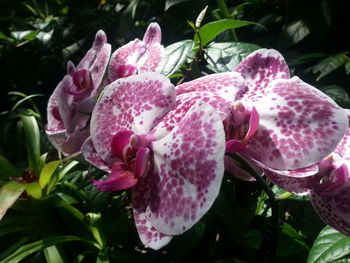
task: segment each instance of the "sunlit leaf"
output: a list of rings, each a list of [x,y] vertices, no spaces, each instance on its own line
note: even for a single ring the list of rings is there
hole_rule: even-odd
[[[26,193],[36,199],[40,199],[42,196],[42,191],[40,187],[39,183],[35,182],[31,182],[33,183],[26,184]]]
[[[254,44],[238,42],[225,42],[223,43],[210,43],[207,48],[204,54],[204,57],[208,63],[211,70],[218,73],[221,72],[226,72],[231,71],[247,56],[254,51],[260,48],[260,47]]]
[[[344,235],[340,233],[334,229],[328,226],[326,226],[319,234],[314,242],[312,247],[308,258],[307,263],[323,263],[334,262],[337,260],[343,259],[350,254],[350,237]]]
[[[76,241],[83,242],[87,243],[93,246],[95,246],[94,242],[89,241],[77,236],[58,236],[54,237],[51,237],[47,238],[28,244],[24,245],[17,250],[12,254],[0,262],[1,263],[15,263],[19,262],[28,256],[35,252],[37,252],[47,247],[63,243]]]
[[[165,58],[161,72],[163,74],[167,76],[174,74],[176,70],[180,68],[186,61],[186,60],[191,53],[192,50],[195,44],[196,43],[192,40],[182,40],[184,41],[177,42],[165,48]]]
[[[346,59],[345,53],[341,53],[327,58],[321,61],[316,65],[312,68],[313,73],[319,73],[316,79],[317,81],[329,74],[341,66],[348,62],[347,57]]]
[[[309,28],[307,26],[303,21],[299,20],[293,22],[286,26],[286,27],[283,33],[282,32],[282,37],[281,41],[283,45],[289,47],[299,42],[307,36],[310,32]]]
[[[64,165],[57,173],[56,172],[50,181],[49,181],[47,189],[47,193],[50,193],[57,183],[72,169],[77,165],[80,163],[76,161],[71,161],[64,164]]]
[[[200,41],[202,47],[203,46],[204,46],[210,41],[222,32],[228,29],[237,28],[250,25],[256,25],[255,23],[247,21],[236,20],[230,19],[225,19],[221,20],[208,23],[204,25],[199,29],[199,33],[195,35],[194,39],[195,43]]]
[[[23,192],[25,189],[25,185],[17,182],[12,181],[3,185],[0,189],[0,221],[7,211],[20,196]]]
[[[47,262],[48,263],[64,263],[63,257],[61,256],[60,252],[57,247],[57,246],[53,245],[55,246],[51,246],[44,248],[44,252],[45,258]]]
[[[47,184],[48,184],[53,174],[60,163],[60,161],[56,160],[58,161],[52,161],[44,165],[44,166],[41,171],[39,179],[39,184],[42,190]]]

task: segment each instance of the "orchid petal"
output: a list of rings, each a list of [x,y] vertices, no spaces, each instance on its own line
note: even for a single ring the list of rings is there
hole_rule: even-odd
[[[159,68],[161,68],[164,55],[165,51],[163,45],[161,45],[157,43],[154,44],[148,47],[142,57],[138,60],[137,65],[137,66],[139,73],[153,71],[158,71]]]
[[[56,88],[57,90],[57,99],[59,107],[58,106],[59,111],[59,115],[62,119],[63,125],[66,129],[66,132],[69,134],[73,132],[75,128],[73,123],[73,125],[72,126],[72,122],[74,115],[74,111],[72,108],[73,97],[65,91],[70,89],[74,85],[72,77],[68,75],[66,75]]]
[[[148,219],[145,215],[145,213],[141,213],[136,210],[134,210],[134,216],[135,222],[139,236],[143,244],[155,250],[159,250],[160,249],[166,245],[171,241],[173,237],[172,236],[163,234],[159,232],[153,227]]]
[[[82,130],[78,130],[74,132],[74,133],[67,136],[66,141],[62,145],[62,149],[61,149],[64,154],[72,154],[77,153],[81,151],[81,148],[84,142],[89,136],[89,129],[87,126],[86,128]]]
[[[113,135],[112,139],[111,140],[111,150],[114,155],[121,160],[127,161],[126,160],[126,155],[129,148],[130,138],[134,133],[132,131],[126,130],[122,130]]]
[[[311,201],[314,208],[323,221],[345,235],[350,235],[350,198],[349,200],[350,192],[350,180],[347,180],[347,182],[335,189],[330,190],[319,194],[314,191],[311,192]],[[344,173],[344,177],[349,177],[349,169],[348,171],[349,163],[345,166],[341,166],[338,172]]]
[[[154,22],[152,23],[150,23],[145,33],[143,38],[143,42],[147,45],[152,45],[156,43],[161,43],[162,34],[161,33],[161,29],[158,23]]]
[[[230,153],[234,153],[239,152],[245,149],[246,148],[246,144],[242,143],[241,140],[233,139],[226,142],[226,148],[225,152]]]
[[[245,80],[248,87],[248,91],[239,99],[243,102],[247,101],[254,102],[259,100],[263,97],[265,93],[265,89],[273,79],[289,79],[290,77],[288,66],[285,61],[282,55],[278,51],[271,49],[260,49],[252,53],[241,62],[235,69],[236,72],[240,73]]]
[[[96,151],[91,138],[90,136],[88,139],[87,138],[81,148],[81,151],[86,161],[87,161],[96,167],[102,170],[107,172],[111,172],[111,168],[109,168],[104,160],[102,160]]]
[[[137,150],[135,162],[134,174],[136,178],[139,178],[146,174],[149,168],[148,165],[149,167],[150,150],[147,148],[141,148]]]
[[[283,189],[294,194],[302,196],[303,195],[309,194],[310,191],[308,186],[309,184],[309,180],[320,171],[317,165],[314,165],[299,169],[281,171],[283,170],[277,170],[273,169],[258,161],[253,159],[250,160],[265,171],[263,172],[274,184]]]
[[[147,47],[147,45],[138,39],[136,39],[119,48],[112,54],[109,67],[109,81],[111,82],[118,79],[122,77],[127,77],[124,75],[120,76],[121,72],[119,68],[122,66],[136,66],[137,62],[146,51]]]
[[[255,134],[247,143],[248,146],[245,154],[257,160],[274,169],[281,170],[290,170],[310,166],[320,161],[333,151],[343,136],[348,126],[348,118],[345,111],[327,96],[318,90],[302,81],[297,76],[287,80],[274,80],[267,89],[265,95],[259,102],[254,104],[260,116],[260,122],[258,130]]]
[[[109,176],[106,180],[102,181],[98,181],[94,180],[94,185],[98,190],[103,191],[118,191],[127,189],[132,187],[136,185],[138,181],[137,179],[124,162],[118,161],[118,162],[113,163],[111,172]]]
[[[241,75],[236,72],[227,72],[221,73],[213,74],[196,79],[182,84],[176,87],[176,94],[178,95],[195,91],[199,91],[214,92],[220,94],[224,98],[230,99],[233,98],[232,103],[246,91],[246,88],[244,80]]]
[[[146,216],[146,210],[149,203],[151,196],[152,179],[153,180],[152,174],[148,174],[147,176],[140,177],[138,184],[133,188],[133,210],[134,218],[138,233],[141,240],[143,244],[157,250],[168,244],[171,240],[172,236],[162,234],[155,229],[152,225],[150,221]]]
[[[95,107],[91,119],[91,135],[98,135],[92,138],[95,147],[102,159],[106,160],[111,152],[111,144],[112,135],[120,131],[129,130],[137,134],[147,134],[159,121],[175,104],[175,92],[174,87],[166,77],[157,73],[149,72],[117,80],[106,87]]]
[[[238,179],[246,181],[255,181],[255,178],[247,171],[241,168],[240,164],[237,162],[232,158],[228,156],[225,156],[224,159],[225,166],[225,170],[233,176],[237,178]],[[258,169],[255,169],[257,174],[262,174],[262,172],[257,170],[259,169],[259,168],[252,165],[250,166]],[[245,161],[248,162],[248,160]]]
[[[214,108],[207,104],[200,102],[191,108],[179,125],[175,128],[164,138],[158,141],[152,142],[152,149],[154,153],[154,177],[152,181],[152,194],[147,210],[146,215],[157,230],[163,234],[174,235],[180,234],[187,230],[203,216],[211,206],[218,195],[224,171],[224,165],[223,160],[225,148],[225,140],[222,121]]]
[[[94,41],[91,48],[89,49],[85,55],[81,60],[77,66],[76,65],[76,70],[87,69],[89,69],[95,61],[97,52],[106,44],[107,40],[107,38],[104,32],[105,31],[100,30],[96,33]]]
[[[62,87],[62,82],[60,82],[50,97],[48,102],[47,109],[47,122],[46,130],[50,131],[51,133],[60,132],[64,130],[64,127],[62,119],[59,113],[59,98]]]
[[[243,139],[244,142],[249,141],[251,137],[255,134],[259,127],[260,118],[259,114],[256,109],[257,108],[253,107],[252,108],[249,121],[249,127],[246,135]]]
[[[168,134],[171,130],[175,128],[178,124],[184,117],[190,108],[194,105],[199,101],[202,101],[209,104],[217,110],[220,116],[223,121],[230,112],[232,106],[231,102],[233,97],[228,93],[227,97],[222,97],[218,92],[211,92],[203,91],[201,92],[191,92],[183,94],[177,96],[176,104],[173,108],[159,123],[152,132],[152,136],[156,139],[162,138]]]
[[[345,135],[343,137],[341,141],[336,148],[333,154],[339,155],[341,158],[347,161],[350,161],[350,127],[348,127],[348,128]],[[350,111],[349,109],[345,109],[349,119],[349,124],[350,122]]]
[[[62,147],[66,140],[66,133],[64,129],[62,130],[54,131],[56,130],[49,130],[46,126],[45,131],[45,132],[51,144],[59,151],[61,151]]]

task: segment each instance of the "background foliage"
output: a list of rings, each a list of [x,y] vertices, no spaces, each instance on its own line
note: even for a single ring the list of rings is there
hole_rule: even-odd
[[[63,159],[49,144],[43,132],[47,99],[64,74],[67,60],[77,62],[90,46],[96,31],[103,28],[114,49],[143,34],[146,27],[151,21],[157,21],[163,30],[163,40],[169,59],[163,72],[171,77],[174,83],[210,73],[231,70],[249,53],[260,47],[278,49],[286,58],[292,72],[329,95],[343,107],[349,108],[350,40],[345,37],[348,33],[347,11],[350,3],[338,0],[286,0],[204,1],[186,0],[131,0],[78,0],[1,0],[0,17],[0,66],[1,88],[0,163],[0,185],[4,185],[0,193],[0,219],[11,204],[20,196],[0,222],[0,262],[190,262],[194,261],[223,263],[233,262],[350,262],[350,239],[325,226],[312,209],[308,200],[291,196],[281,190],[273,188],[279,205],[280,224],[275,225],[271,219],[271,201],[258,184],[239,181],[227,173],[219,197],[207,215],[189,231],[178,237],[159,252],[144,248],[138,238],[132,218],[129,192],[101,193],[92,187],[89,176],[100,175],[98,171],[72,159]],[[200,30],[201,47],[191,39],[197,40],[192,27],[199,13],[209,5]],[[273,259],[271,251],[274,241],[278,245]],[[251,22],[231,22],[223,19],[233,19]]]

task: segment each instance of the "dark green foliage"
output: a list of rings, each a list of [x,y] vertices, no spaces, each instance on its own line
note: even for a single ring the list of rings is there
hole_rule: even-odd
[[[0,151],[0,186],[12,193],[5,192],[11,200],[1,204],[7,209],[12,201],[17,200],[0,223],[0,262],[160,262],[203,262],[230,263],[265,262],[266,240],[275,240],[277,244],[275,256],[271,262],[349,262],[349,238],[327,227],[320,231],[325,226],[313,210],[307,197],[290,196],[276,187],[272,188],[277,197],[279,225],[271,225],[271,202],[258,183],[238,181],[230,175],[225,175],[220,194],[209,212],[192,228],[182,235],[176,236],[170,244],[158,252],[142,246],[133,221],[130,192],[104,193],[93,187],[90,178],[103,177],[105,173],[69,158],[64,159],[50,146],[44,134],[45,112],[48,98],[65,73],[67,60],[78,62],[90,46],[97,29],[104,29],[114,50],[136,37],[141,38],[146,26],[156,20],[161,26],[168,59],[162,70],[175,83],[214,72],[231,71],[245,57],[260,47],[276,48],[286,57],[292,73],[320,89],[345,108],[349,108],[350,56],[348,17],[349,3],[345,1],[323,0],[269,1],[251,0],[233,1],[157,0],[78,0],[29,0],[21,1],[2,0],[0,8],[0,76],[1,80]],[[201,29],[194,26],[197,15],[208,5]],[[24,185],[5,185],[15,177]],[[219,8],[224,3],[228,10]],[[277,235],[271,234],[276,227]],[[32,183],[31,191],[27,184]]]

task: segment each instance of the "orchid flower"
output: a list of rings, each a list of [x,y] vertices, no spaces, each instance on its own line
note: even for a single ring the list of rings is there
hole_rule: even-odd
[[[154,132],[160,123],[165,126],[172,125],[171,119],[166,117],[176,106],[175,91],[174,87],[166,77],[154,72],[150,72],[119,79],[113,82],[105,88],[92,114],[90,131],[91,135],[83,145],[82,152],[86,160],[97,167],[109,173],[109,177],[103,181],[94,181],[94,185],[101,191],[115,191],[132,188],[133,201],[133,211],[136,225],[141,241],[146,245],[154,249],[159,249],[167,244],[174,235],[179,235],[195,224],[206,212],[210,207],[218,194],[224,170],[223,160],[225,147],[224,132],[222,122],[219,114],[211,105],[201,101],[195,101],[192,106],[183,110],[184,105],[176,108],[186,113],[178,118],[173,128],[162,132]]]
[[[345,111],[327,96],[315,88],[302,81],[297,77],[290,78],[288,67],[284,59],[280,53],[274,50],[260,49],[250,55],[236,67],[235,72],[240,74],[244,79],[246,87],[241,89],[236,99],[230,102],[231,112],[224,121],[226,140],[226,152],[237,154],[265,170],[279,171],[285,175],[307,177],[315,174],[318,170],[317,163],[334,150],[344,134],[348,125],[348,121]],[[225,166],[229,171],[234,172],[241,170],[232,158],[225,157]],[[183,94],[189,91],[180,85],[177,89],[177,94]],[[203,91],[212,92],[210,86],[202,86],[196,91]],[[248,179],[246,175],[242,176]]]
[[[46,133],[49,139],[56,149],[61,150],[63,153],[68,154],[79,152],[82,144],[89,135],[88,122],[98,94],[100,91],[99,87],[105,73],[111,51],[111,46],[107,43],[107,39],[104,32],[101,30],[97,32],[91,49],[86,54],[76,67],[69,61],[67,65],[67,74],[55,89],[49,100],[47,109],[48,123],[46,127]]]
[[[127,77],[139,73],[155,71],[160,68],[162,61],[164,53],[164,48],[161,44],[161,30],[158,24],[154,22],[149,25],[144,35],[143,40],[136,39],[119,48],[112,54],[110,63],[109,68],[109,83],[120,78]]]
[[[317,165],[318,171],[307,177],[298,177],[284,176],[274,171],[269,172],[268,177],[276,184],[288,191],[296,193],[310,194],[312,205],[323,221],[345,235],[350,235],[350,209],[348,199],[350,192],[350,183],[349,179],[350,163],[350,127],[348,127],[347,131],[341,141],[333,152],[322,160]],[[349,109],[347,112],[350,118],[350,115]]]

